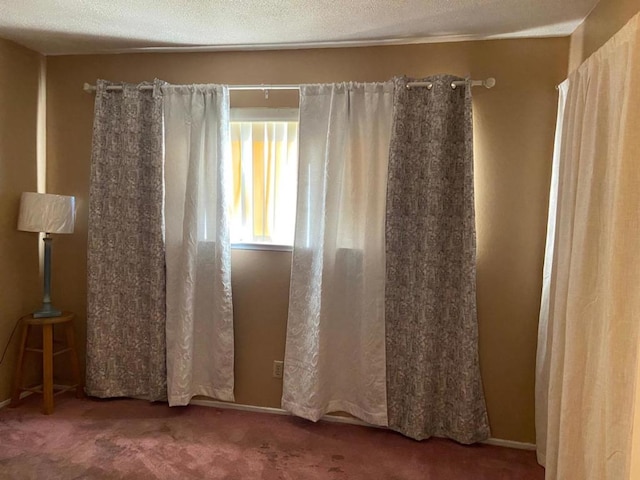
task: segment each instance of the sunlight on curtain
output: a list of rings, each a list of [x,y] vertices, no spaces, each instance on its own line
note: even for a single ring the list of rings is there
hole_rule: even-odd
[[[233,197],[231,219],[231,243],[269,243],[281,245],[292,245],[294,235],[297,180],[298,146],[298,122],[253,121],[255,122],[231,122]]]

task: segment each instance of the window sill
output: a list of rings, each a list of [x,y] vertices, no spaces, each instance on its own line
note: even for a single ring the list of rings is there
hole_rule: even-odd
[[[272,251],[293,252],[293,246],[287,245],[265,244],[263,243],[234,243],[230,245],[233,250],[257,250]]]

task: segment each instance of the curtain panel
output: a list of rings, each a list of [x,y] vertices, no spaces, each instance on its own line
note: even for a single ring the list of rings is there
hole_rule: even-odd
[[[551,350],[551,342],[552,336],[548,333],[553,330],[553,318],[549,316],[551,287],[557,216],[559,180],[560,155],[564,117],[569,80],[565,80],[558,88],[559,97],[554,146],[548,215],[546,242],[543,273],[543,280],[539,321],[536,370],[535,408],[536,446],[538,462],[544,466],[546,462],[545,458],[547,437],[548,399],[547,392],[549,383]]]
[[[282,406],[296,415],[315,421],[329,411],[345,411],[371,424],[387,425],[384,329],[384,274],[385,270],[384,227],[385,196],[392,111],[393,83],[377,84],[302,85],[300,101],[300,138],[297,213],[287,331]]]
[[[87,269],[88,273],[86,390],[89,395],[99,397],[133,397],[157,400],[166,399],[165,332],[165,282],[163,228],[162,103],[159,83],[155,82],[153,90],[141,90],[138,85],[122,84],[122,91],[108,91],[109,82],[98,80],[96,92],[91,164],[89,202]]]
[[[433,436],[448,437],[462,443],[478,442],[489,438],[489,427],[479,366],[476,308],[476,256],[474,204],[471,87],[467,85],[452,89],[450,82],[461,79],[447,74],[423,79],[433,83],[433,88],[406,88],[409,78],[396,78],[386,208],[386,349],[388,413],[389,427],[417,440]]]
[[[640,256],[637,249],[640,244],[640,137],[637,132],[640,119],[640,14],[636,16],[569,77],[560,138],[556,146],[557,185],[553,185],[550,221],[556,227],[547,246],[547,254],[552,259],[549,275],[544,278],[543,302],[540,320],[536,392],[537,408],[536,426],[545,437],[538,446],[539,459],[545,462],[547,480],[623,480],[638,478],[639,434],[633,430],[633,419],[638,417],[639,374],[640,324]]]
[[[170,405],[186,405],[194,395],[202,395],[226,401],[234,401],[234,349],[230,262],[229,205],[231,197],[230,164],[229,96],[227,87],[211,85],[171,86],[162,87],[164,102],[165,170],[166,271],[167,275],[167,319],[166,323],[168,396]]]

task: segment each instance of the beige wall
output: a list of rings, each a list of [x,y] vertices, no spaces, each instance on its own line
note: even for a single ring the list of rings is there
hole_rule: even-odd
[[[481,366],[494,437],[527,442],[534,442],[534,366],[551,156],[557,96],[553,86],[566,77],[568,39],[513,40],[364,48],[212,53],[143,54],[48,57],[48,186],[51,191],[78,197],[77,233],[57,240],[54,279],[59,305],[75,311],[84,320],[86,313],[86,259],[87,205],[93,98],[81,90],[84,82],[95,83],[96,78],[136,82],[157,77],[173,83],[213,82],[239,84],[386,80],[400,74],[419,76],[445,72],[482,78],[495,75],[498,85],[492,90],[474,89],[478,247],[478,292]],[[280,252],[233,251],[232,268],[236,330],[236,398],[239,403],[278,407],[282,383],[270,377],[272,361],[283,357],[291,254]],[[290,93],[272,92],[267,102],[261,94],[232,93],[232,105],[295,105],[297,98]]]
[[[631,17],[640,11],[640,0],[601,0],[585,20],[571,36],[570,44],[569,71],[573,71],[585,60],[626,24]]]
[[[16,230],[20,195],[22,191],[36,191],[37,185],[36,160],[36,130],[39,64],[40,60],[39,54],[0,38],[0,349],[4,349],[18,318],[38,307],[41,300],[38,260],[38,235],[33,233],[20,232]],[[9,398],[17,351],[18,333],[13,338],[4,361],[0,366],[0,401]]]

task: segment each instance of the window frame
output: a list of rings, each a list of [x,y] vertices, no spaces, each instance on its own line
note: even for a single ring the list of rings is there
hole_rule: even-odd
[[[230,108],[230,122],[299,122],[299,108],[277,108],[262,107],[258,108]]]
[[[232,107],[230,110],[229,122],[292,122],[294,121],[299,123],[299,108],[278,108],[264,107],[248,108]],[[283,245],[271,243],[251,242],[243,242],[235,243],[231,242],[231,250],[270,251],[293,252],[293,245]]]

